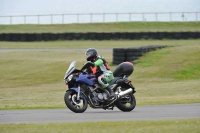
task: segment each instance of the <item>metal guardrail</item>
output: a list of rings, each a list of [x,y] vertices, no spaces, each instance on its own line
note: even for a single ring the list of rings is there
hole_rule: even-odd
[[[152,12],[150,13],[88,13],[68,14],[56,14],[36,15],[16,15],[4,16],[0,16],[0,24],[56,24],[77,23],[94,23],[117,22],[130,22],[134,21],[145,22],[151,22],[149,21],[156,22],[175,22],[177,21],[182,22],[186,22],[190,21],[198,23],[200,19],[200,12]]]

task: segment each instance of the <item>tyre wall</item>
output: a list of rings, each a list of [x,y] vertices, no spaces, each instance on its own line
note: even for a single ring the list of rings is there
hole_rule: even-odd
[[[131,40],[150,39],[160,40],[163,39],[199,39],[200,37],[200,32],[127,32],[123,32],[101,33],[90,32],[88,33],[34,33],[30,34],[22,33],[1,33],[0,36],[0,41],[13,41],[17,42],[18,41],[22,42],[37,41],[47,41],[66,40],[111,40]]]
[[[112,63],[117,65],[125,61],[127,61],[131,62],[138,59],[139,57],[148,52],[153,51],[159,49],[161,49],[166,47],[168,46],[142,46],[144,47],[130,48],[114,48],[113,51],[113,59]]]

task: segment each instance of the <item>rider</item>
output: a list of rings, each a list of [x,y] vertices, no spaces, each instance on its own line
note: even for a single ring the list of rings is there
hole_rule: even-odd
[[[106,89],[109,93],[108,99],[110,100],[115,98],[116,95],[115,94],[111,88],[110,88],[108,83],[112,81],[114,78],[114,77],[111,71],[110,70],[110,69],[107,62],[106,61],[103,57],[98,55],[97,50],[93,48],[89,48],[88,50],[87,48],[85,55],[86,53],[86,57],[87,61],[91,61],[86,64],[90,64],[87,67],[87,71],[88,73],[92,73],[96,75],[98,78],[98,82],[102,87],[102,88]]]

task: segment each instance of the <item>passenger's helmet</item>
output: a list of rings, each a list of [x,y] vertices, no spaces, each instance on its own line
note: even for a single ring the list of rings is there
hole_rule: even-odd
[[[93,48],[89,48],[88,50],[87,48],[85,55],[86,53],[86,57],[87,61],[94,61],[94,60],[98,55],[97,50]]]

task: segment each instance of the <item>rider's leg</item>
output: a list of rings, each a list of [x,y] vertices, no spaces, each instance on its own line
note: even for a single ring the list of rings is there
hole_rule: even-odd
[[[102,74],[102,75],[98,77],[98,81],[99,83],[102,87],[103,88],[107,90],[108,90],[109,94],[109,99],[113,99],[111,98],[115,97],[115,94],[111,88],[110,88],[108,83],[112,81],[114,78],[111,72],[111,74],[109,73],[104,73],[106,74]]]

